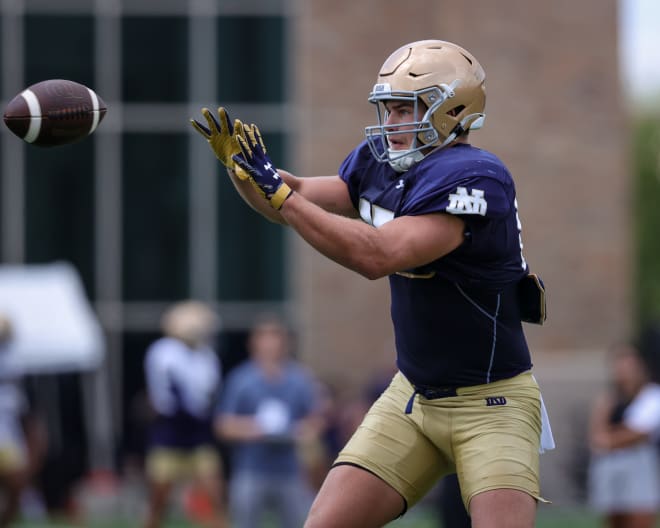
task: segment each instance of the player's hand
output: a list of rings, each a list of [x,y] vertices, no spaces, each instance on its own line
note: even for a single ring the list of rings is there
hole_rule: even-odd
[[[219,123],[208,108],[203,108],[201,112],[208,124],[208,128],[201,124],[199,121],[192,119],[190,121],[195,130],[201,134],[207,141],[218,159],[229,169],[233,170],[238,178],[242,180],[247,179],[247,174],[233,161],[233,156],[241,153],[237,138],[243,134],[243,125],[241,121],[236,119],[232,125],[225,107],[218,107]]]
[[[235,163],[247,173],[250,181],[258,192],[268,200],[274,209],[279,210],[287,198],[294,192],[282,179],[276,170],[272,161],[268,155],[257,125],[243,125],[244,134],[237,137],[241,154],[232,156]]]

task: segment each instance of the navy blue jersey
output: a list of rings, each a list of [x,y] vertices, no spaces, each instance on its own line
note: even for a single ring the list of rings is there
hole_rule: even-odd
[[[405,270],[390,276],[391,296],[391,313],[395,332],[398,367],[414,385],[437,387],[458,387],[486,383],[510,377],[531,368],[531,359],[522,328],[516,285],[529,272],[523,256],[514,183],[505,165],[493,154],[466,144],[460,144],[435,151],[404,173],[397,173],[388,164],[376,162],[365,141],[351,153],[340,167],[339,175],[347,183],[352,202],[365,221],[377,227],[399,216],[438,213],[459,215],[465,222],[465,239],[462,245],[444,257],[415,269]]]
[[[150,402],[157,415],[150,429],[149,447],[161,446],[182,449],[193,449],[203,445],[212,445],[214,441],[212,425],[213,417],[212,413],[214,399],[219,389],[221,380],[221,364],[214,350],[207,346],[191,348],[180,340],[168,337],[164,337],[157,340],[149,346],[144,361],[146,385]]]

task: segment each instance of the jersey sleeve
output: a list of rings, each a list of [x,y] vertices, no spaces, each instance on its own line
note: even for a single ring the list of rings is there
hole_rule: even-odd
[[[488,269],[490,283],[508,283],[521,277],[528,270],[522,254],[521,229],[516,207],[515,188],[506,168],[487,162],[471,164],[451,173],[444,179],[439,179],[432,173],[424,175],[420,185],[412,185],[400,213],[409,216],[439,213],[455,215],[464,221],[464,242],[457,250],[464,262],[471,261],[481,270]]]
[[[348,188],[350,197],[354,207],[359,210],[360,185],[361,176],[369,164],[373,161],[373,157],[365,140],[349,154],[340,166],[338,173],[340,178],[346,183]]]
[[[176,410],[176,402],[171,390],[171,376],[170,372],[171,364],[171,357],[174,352],[172,348],[172,344],[166,339],[162,339],[153,343],[148,349],[145,358],[145,376],[148,396],[151,403],[154,408],[159,414],[166,415],[172,415]]]
[[[657,438],[660,434],[660,386],[653,385],[644,388],[626,410],[624,417],[624,424],[631,429],[638,432],[645,433]]]
[[[414,187],[410,196],[400,214],[409,215],[418,215],[442,212],[465,217],[481,218],[503,218],[511,212],[514,199],[514,193],[512,187],[499,179],[475,174],[466,173],[457,178],[451,178],[452,183],[438,182],[428,177],[423,185]]]

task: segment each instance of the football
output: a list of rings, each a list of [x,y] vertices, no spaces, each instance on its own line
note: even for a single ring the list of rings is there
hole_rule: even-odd
[[[49,147],[73,143],[82,139],[94,132],[106,114],[107,108],[105,102],[91,89],[74,81],[61,79],[50,79],[31,85],[13,98],[7,105],[3,116],[5,124],[18,137],[30,144],[42,147]]]

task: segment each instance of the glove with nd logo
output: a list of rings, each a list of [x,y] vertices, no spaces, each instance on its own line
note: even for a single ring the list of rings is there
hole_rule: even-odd
[[[247,173],[250,181],[258,192],[267,199],[274,209],[279,210],[293,192],[291,188],[284,182],[276,170],[272,161],[268,155],[257,125],[243,125],[244,134],[237,137],[241,153],[232,157],[235,163]]]

